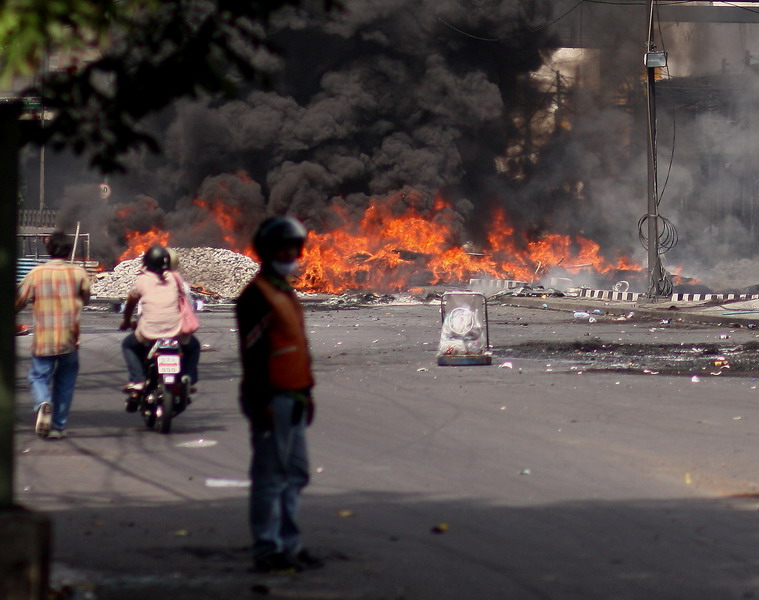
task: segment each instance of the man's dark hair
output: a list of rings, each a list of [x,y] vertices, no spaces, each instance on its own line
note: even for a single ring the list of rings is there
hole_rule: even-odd
[[[73,242],[69,236],[62,231],[54,231],[47,240],[46,245],[48,253],[52,258],[69,258],[73,248]]]

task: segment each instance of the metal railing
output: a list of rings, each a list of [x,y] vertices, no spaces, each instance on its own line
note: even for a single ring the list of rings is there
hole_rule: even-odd
[[[57,211],[53,209],[44,209],[40,210],[30,209],[20,209],[18,215],[18,226],[22,228],[55,228],[56,225]]]

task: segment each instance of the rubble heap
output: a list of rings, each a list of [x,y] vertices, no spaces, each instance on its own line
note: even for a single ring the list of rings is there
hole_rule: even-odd
[[[180,273],[191,286],[213,297],[228,299],[237,297],[242,289],[258,271],[259,265],[247,256],[225,249],[203,247],[199,248],[176,248],[179,257]],[[92,285],[92,295],[108,298],[125,298],[133,285],[142,263],[141,257],[121,262],[111,271],[98,274]]]

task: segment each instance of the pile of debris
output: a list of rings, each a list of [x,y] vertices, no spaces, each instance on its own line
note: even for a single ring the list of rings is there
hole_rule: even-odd
[[[237,297],[243,288],[257,272],[259,267],[257,263],[247,256],[225,249],[203,247],[199,248],[177,248],[180,265],[179,271],[192,288],[195,293],[204,295],[209,299],[231,299]],[[142,264],[141,257],[121,262],[112,271],[99,273],[92,285],[92,294],[101,298],[124,299],[133,285]]]

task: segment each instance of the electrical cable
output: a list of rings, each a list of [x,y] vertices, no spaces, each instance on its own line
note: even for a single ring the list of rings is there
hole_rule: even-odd
[[[591,4],[595,4],[619,6],[643,6],[647,4],[646,0],[631,0],[627,2],[623,2],[610,0],[584,0],[584,2]],[[674,6],[682,4],[691,4],[693,0],[669,0],[668,2],[664,2],[663,5],[668,6]]]
[[[672,97],[672,135],[671,150],[668,165],[667,174],[663,185],[657,199],[657,206],[660,204],[666,190],[671,173],[674,160],[676,136],[676,111],[674,94]],[[662,46],[662,50],[666,53],[666,46],[664,41],[664,37],[661,25],[661,18],[659,17],[658,23],[659,35]],[[671,81],[672,77],[670,73],[668,65],[665,66],[667,75],[667,79]]]
[[[469,33],[458,28],[445,20],[439,16],[437,18],[439,22],[460,34],[480,41],[493,42],[500,42],[518,38],[522,36],[540,31],[549,27],[566,17],[583,4],[587,0],[578,0],[574,6],[553,20],[533,29],[526,30],[522,32],[516,32],[510,36],[498,38],[485,38]]]
[[[660,215],[645,214],[638,220],[638,233],[640,242],[644,249],[648,251],[648,238],[645,226],[650,218],[655,217],[660,224],[657,245],[663,254],[671,250],[677,245],[679,238],[676,228],[670,220]]]
[[[737,8],[740,9],[757,14],[759,14],[759,10],[750,8],[745,6],[738,5],[734,3],[725,1],[724,4],[725,4],[733,8]]]

